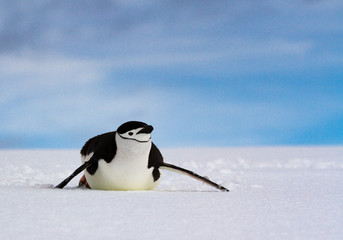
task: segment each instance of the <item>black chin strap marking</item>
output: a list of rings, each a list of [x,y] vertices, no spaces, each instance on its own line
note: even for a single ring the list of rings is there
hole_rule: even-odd
[[[141,141],[136,139],[128,138],[121,136],[118,132],[118,135],[122,138],[126,140],[133,140],[140,143],[146,143],[150,141],[151,137],[146,141]]]

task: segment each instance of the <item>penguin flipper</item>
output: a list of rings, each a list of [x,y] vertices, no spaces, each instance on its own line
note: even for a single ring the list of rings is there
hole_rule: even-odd
[[[207,184],[222,191],[228,192],[229,190],[226,188],[212,181],[205,177],[199,175],[187,169],[182,168],[178,166],[173,165],[168,163],[163,162],[162,164],[161,162],[160,168],[176,172],[187,175],[197,180]]]
[[[99,158],[96,157],[95,154],[94,154],[89,161],[88,161],[84,163],[78,168],[69,176],[60,183],[53,188],[58,188],[62,189],[63,188],[76,176],[85,169],[91,165],[99,159]]]

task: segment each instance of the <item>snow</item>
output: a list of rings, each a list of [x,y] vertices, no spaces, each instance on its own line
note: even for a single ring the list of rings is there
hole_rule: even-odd
[[[230,188],[230,192],[221,192],[186,176],[164,171],[161,184],[156,190],[124,192],[91,190],[76,188],[79,176],[74,179],[63,190],[51,188],[67,176],[81,164],[78,150],[0,150],[0,221],[1,239],[139,239],[274,239],[343,239],[343,147],[272,147],[270,148],[239,148],[161,149],[166,161],[194,171]]]

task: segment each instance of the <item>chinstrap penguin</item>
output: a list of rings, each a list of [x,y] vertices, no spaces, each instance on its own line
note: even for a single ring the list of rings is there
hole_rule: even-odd
[[[83,164],[77,169],[66,179],[56,186],[56,188],[63,188],[74,177],[84,170],[84,174],[80,180],[80,185],[85,185],[91,189],[110,190],[151,190],[158,186],[161,176],[160,169],[164,169],[178,172],[192,177],[223,191],[229,191],[228,189],[216,183],[189,170],[164,162],[162,154],[156,146],[151,140],[152,126],[142,122],[136,121],[131,121],[123,124],[115,131],[102,134],[89,139],[81,149],[81,159]]]

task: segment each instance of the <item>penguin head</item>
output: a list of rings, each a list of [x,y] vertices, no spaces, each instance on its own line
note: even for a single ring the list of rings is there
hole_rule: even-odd
[[[135,121],[130,121],[121,125],[117,130],[118,135],[124,140],[128,141],[132,141],[140,143],[146,143],[150,141],[151,139],[151,132],[153,131],[153,127],[143,122]]]

